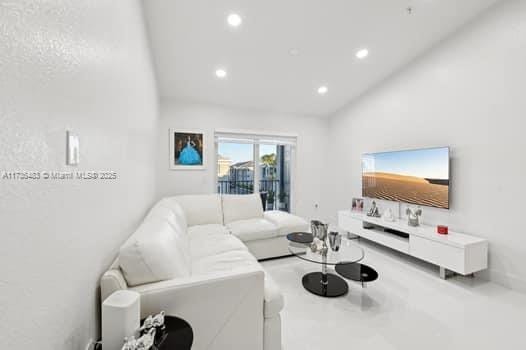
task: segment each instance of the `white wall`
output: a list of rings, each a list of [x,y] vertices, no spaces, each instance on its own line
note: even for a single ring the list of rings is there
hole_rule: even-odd
[[[324,188],[328,185],[322,181],[322,175],[325,170],[327,134],[327,121],[323,119],[301,116],[253,111],[227,108],[219,106],[164,99],[161,102],[161,117],[159,142],[160,148],[157,171],[159,175],[158,180],[158,197],[192,193],[211,193],[216,191],[215,183],[216,179],[214,163],[215,162],[214,133],[215,129],[226,129],[259,130],[267,132],[290,133],[298,135],[296,170],[294,178],[296,191],[295,202],[296,213],[307,218],[322,217],[323,205],[322,200]],[[206,170],[202,171],[179,171],[169,170],[169,139],[168,128],[196,129],[205,131],[207,137],[205,153],[208,163]],[[318,210],[314,205],[319,204]]]
[[[524,211],[526,160],[524,153],[526,142],[524,135],[526,128],[526,1],[509,1],[491,9],[481,18],[416,62],[331,118],[329,131],[330,147],[328,151],[332,186],[327,201],[333,214],[339,209],[349,207],[351,197],[361,195],[361,153],[435,146],[450,146],[452,150],[451,210],[425,209],[427,223],[448,223],[452,229],[488,238],[490,242],[490,278],[512,287],[526,289],[526,234],[524,226]]]
[[[157,97],[139,1],[125,0],[113,1],[55,0],[45,1],[23,0],[0,2],[0,171],[29,170],[33,171],[108,170],[117,171],[117,181],[47,180],[0,180],[0,344],[2,349],[83,349],[89,339],[97,337],[99,300],[98,280],[115,256],[119,246],[131,232],[153,201],[155,193],[155,163],[157,127]],[[80,135],[81,149],[81,165],[77,168],[65,166],[65,129],[72,129]]]

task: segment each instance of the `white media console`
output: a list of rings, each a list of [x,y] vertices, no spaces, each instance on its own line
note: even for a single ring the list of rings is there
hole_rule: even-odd
[[[424,225],[417,227],[410,227],[405,220],[397,219],[393,222],[387,221],[380,218],[369,217],[365,214],[348,211],[338,211],[338,226],[342,229],[358,236],[434,264],[440,266],[440,276],[445,279],[449,270],[464,275],[469,275],[487,268],[488,264],[488,241],[477,237],[451,231],[446,235],[441,235],[436,232],[436,227]],[[385,232],[384,228],[395,230],[407,234],[408,238]],[[372,229],[363,228],[364,222],[374,225]]]

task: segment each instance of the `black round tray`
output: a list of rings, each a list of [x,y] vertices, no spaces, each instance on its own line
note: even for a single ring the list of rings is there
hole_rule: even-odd
[[[291,233],[286,236],[289,241],[297,243],[308,244],[313,242],[313,236],[311,233],[303,232],[293,232],[295,233]]]
[[[367,265],[356,263],[347,263],[343,262],[335,265],[335,271],[343,277],[355,281],[362,282],[371,282],[377,279],[379,276],[376,270],[371,267]]]

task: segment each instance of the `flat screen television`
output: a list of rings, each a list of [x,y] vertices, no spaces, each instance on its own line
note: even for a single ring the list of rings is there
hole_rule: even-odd
[[[364,154],[362,158],[362,196],[372,198],[409,203],[418,205],[449,209],[449,186],[450,178],[449,173],[450,163],[448,146],[440,148],[434,148]]]

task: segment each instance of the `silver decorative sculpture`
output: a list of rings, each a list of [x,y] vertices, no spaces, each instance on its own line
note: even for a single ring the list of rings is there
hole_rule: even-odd
[[[121,350],[147,350],[151,349],[155,342],[155,338],[158,328],[162,333],[164,326],[165,317],[165,313],[166,312],[162,311],[158,314],[154,315],[155,316],[150,315],[143,321],[143,325],[139,329],[138,334],[143,334],[138,338],[133,336],[124,339],[124,344]]]
[[[420,224],[420,219],[419,219],[422,214],[422,209],[420,208],[409,208],[409,206],[406,210],[406,214],[408,217],[408,225],[414,227],[418,227]]]
[[[154,344],[156,330],[155,328],[151,328],[148,332],[141,336],[137,341],[137,350],[149,350]]]
[[[152,328],[159,328],[164,326],[164,319],[165,313],[166,312],[162,311],[158,314],[154,315],[155,316],[150,315],[144,320],[143,325],[140,329],[140,331],[146,331]]]
[[[143,321],[143,324],[139,330],[141,331],[141,332],[149,329],[153,327],[153,317],[154,316],[150,315]]]
[[[130,336],[132,337],[127,337],[124,339],[124,343],[122,349],[120,350],[136,350],[137,348],[137,341],[134,336]]]
[[[151,349],[154,344],[156,329],[151,327],[147,332],[137,339],[135,337],[125,338],[124,343],[122,350],[147,350]]]
[[[166,312],[162,311],[161,312],[153,317],[153,327],[160,327],[164,326],[164,321],[165,313]]]
[[[311,223],[311,228],[313,236],[323,241],[327,238],[328,227],[329,225],[317,220],[312,220]]]

